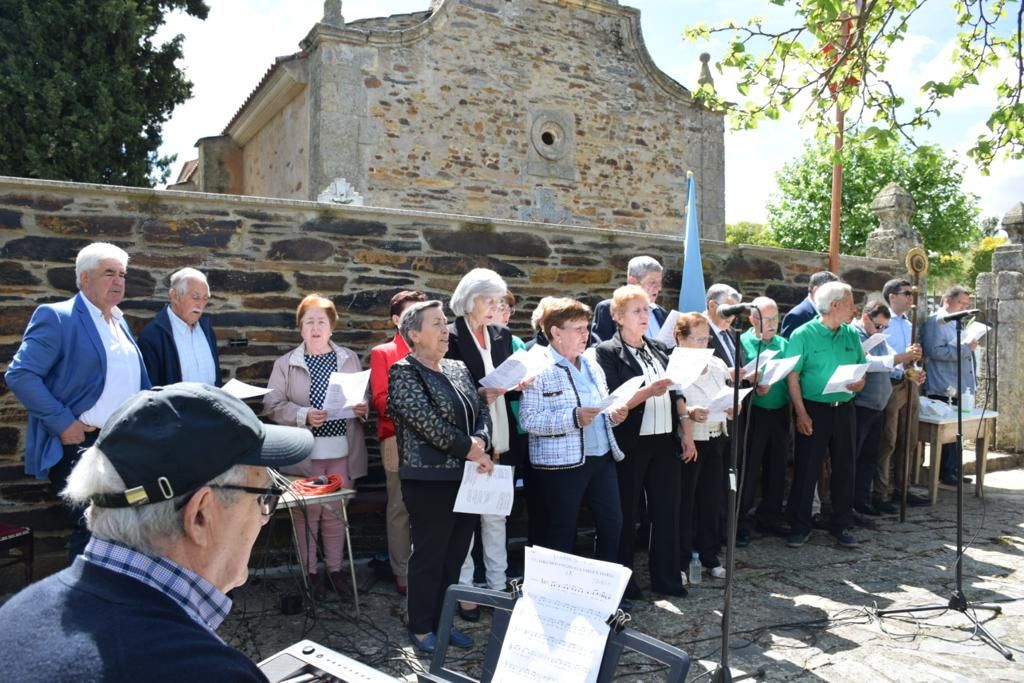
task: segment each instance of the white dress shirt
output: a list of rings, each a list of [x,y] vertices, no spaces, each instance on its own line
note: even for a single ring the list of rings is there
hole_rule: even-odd
[[[125,400],[141,390],[141,372],[139,352],[123,326],[123,313],[116,305],[111,312],[111,321],[107,321],[98,307],[92,304],[86,297],[82,296],[105,350],[106,356],[106,371],[102,393],[96,403],[77,418],[83,423],[101,428],[107,420]]]
[[[198,382],[214,386],[216,382],[216,368],[209,343],[204,332],[198,323],[191,327],[177,316],[172,309],[168,308],[168,315],[171,325],[173,338],[178,354],[181,371],[182,381]]]

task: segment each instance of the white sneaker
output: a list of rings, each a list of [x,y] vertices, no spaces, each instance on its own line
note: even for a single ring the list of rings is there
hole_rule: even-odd
[[[688,574],[686,571],[682,571],[681,574],[681,582],[684,587],[688,585],[689,583]]]
[[[717,566],[710,569],[709,572],[712,577],[718,579],[724,579],[726,576],[726,569],[722,566]]]

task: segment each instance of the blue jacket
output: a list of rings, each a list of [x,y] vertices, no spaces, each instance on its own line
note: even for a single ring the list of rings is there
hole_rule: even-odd
[[[815,307],[809,295],[796,306],[789,311],[783,318],[779,334],[788,340],[794,331],[806,323],[818,316],[818,312]]]
[[[164,307],[146,326],[139,335],[138,345],[141,350],[150,379],[154,386],[164,386],[182,381],[180,360],[175,342],[168,311],[169,307]],[[204,316],[199,319],[199,325],[206,338],[211,350],[216,372],[215,386],[222,386],[221,371],[216,339],[210,320]]]
[[[9,387],[25,407],[29,416],[25,452],[25,472],[38,478],[46,478],[49,471],[64,455],[60,435],[80,415],[94,405],[103,391],[106,374],[106,352],[80,292],[75,297],[61,302],[39,306],[28,323],[21,345],[4,375]],[[151,387],[140,352],[141,390]],[[131,330],[122,320],[125,335],[135,343]]]
[[[0,652],[4,652],[3,681],[15,682],[40,680],[57,683],[143,681],[150,683],[181,681],[216,681],[220,682],[267,681],[254,662],[221,641],[219,637],[192,619],[172,598],[134,578],[88,563],[79,556],[70,567],[28,587],[0,607]]]

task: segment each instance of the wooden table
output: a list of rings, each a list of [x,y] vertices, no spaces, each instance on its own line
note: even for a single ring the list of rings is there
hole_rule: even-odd
[[[929,488],[931,503],[936,504],[940,474],[941,450],[943,445],[956,442],[957,428],[957,416],[939,419],[922,416],[919,421],[918,430],[918,441],[915,457],[914,479],[915,483],[919,482],[925,442],[930,444],[930,476]],[[999,413],[989,410],[979,410],[963,415],[963,439],[974,438],[976,463],[975,497],[982,496],[988,449],[990,442],[994,437],[994,422]]]
[[[339,515],[345,526],[345,542],[352,587],[355,610],[358,619],[360,612],[356,575],[347,514],[347,501],[356,495],[355,489],[343,489],[337,491],[316,495],[300,496],[287,489],[282,495],[279,502],[278,509],[287,509],[292,522],[293,537],[297,558],[301,558],[299,547],[300,539],[296,536],[297,528],[294,522],[294,514],[304,514],[305,507],[311,505],[324,505],[331,514]],[[307,573],[304,568],[301,572],[303,584],[309,589]]]

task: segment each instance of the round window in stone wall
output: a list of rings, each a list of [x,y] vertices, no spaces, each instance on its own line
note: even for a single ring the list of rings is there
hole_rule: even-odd
[[[568,136],[561,122],[550,116],[539,116],[534,122],[531,132],[531,142],[537,152],[543,157],[551,161],[556,161],[561,159],[566,155]]]

